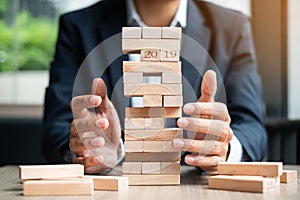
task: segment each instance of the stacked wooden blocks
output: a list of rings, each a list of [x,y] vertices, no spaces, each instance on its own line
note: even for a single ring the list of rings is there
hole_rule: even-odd
[[[141,61],[123,61],[124,95],[128,97],[139,97],[143,99],[143,107],[128,107],[125,111],[125,161],[123,164],[123,176],[129,177],[129,185],[175,185],[180,184],[180,160],[181,152],[173,148],[172,143],[173,138],[183,138],[183,131],[178,128],[164,128],[164,120],[167,118],[181,118],[183,101],[182,94],[182,86],[181,63],[179,59],[181,32],[181,28],[171,27],[124,27],[122,31],[122,49],[124,53],[141,53]],[[143,80],[148,77],[157,77],[160,83],[150,84]]]

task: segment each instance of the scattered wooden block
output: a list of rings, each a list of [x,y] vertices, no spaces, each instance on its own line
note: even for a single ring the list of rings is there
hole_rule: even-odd
[[[142,49],[141,52],[141,59],[142,63],[144,61],[148,61],[159,62],[161,59],[161,50],[157,49]]]
[[[283,172],[281,176],[280,177],[280,182],[283,183],[297,183],[297,171],[295,170],[283,170]]]
[[[123,72],[133,72],[152,73],[173,72],[176,72],[181,73],[181,62],[145,62],[127,61],[123,61]]]
[[[162,27],[162,38],[180,39],[182,35],[182,29],[178,27]]]
[[[162,104],[163,99],[162,95],[143,95],[143,101],[144,107],[162,107],[162,106],[163,102]]]
[[[125,109],[125,117],[128,118],[150,118],[148,117],[156,118],[160,117],[165,118],[178,118],[182,116],[182,111],[181,107],[160,108],[159,107],[147,108],[129,108],[129,107]]]
[[[143,82],[143,73],[139,72],[127,72],[123,74],[123,83],[128,84],[142,84]]]
[[[180,174],[180,162],[178,161],[174,162],[161,162],[161,174]]]
[[[103,176],[89,175],[84,176],[93,180],[94,190],[99,190],[118,191],[123,191],[127,189],[128,189],[128,179],[127,177],[113,176]]]
[[[125,161],[128,162],[143,162],[141,161],[148,162],[167,162],[180,161],[181,155],[181,153],[179,152],[144,152],[142,153],[126,153],[125,156]]]
[[[152,95],[175,95],[177,96],[182,95],[182,84],[124,84],[124,96],[128,96],[126,97],[133,96]]]
[[[163,72],[162,75],[162,83],[165,84],[173,84],[178,83],[178,84],[182,83],[182,75],[181,73],[173,72]]]
[[[164,96],[163,99],[164,99],[163,102],[164,107],[179,107],[183,106],[183,97],[181,96]]]
[[[142,165],[142,174],[160,174],[161,167],[160,162],[143,162]]]
[[[178,148],[173,147],[173,141],[163,141],[163,152],[181,152],[181,149],[176,149]]]
[[[19,166],[19,173],[20,179],[24,180],[35,179],[59,178],[61,178],[84,177],[84,166],[79,164],[66,164],[64,165],[27,165]]]
[[[275,186],[275,182],[273,178],[266,178],[259,176],[235,176],[221,175],[217,175],[215,176],[210,176],[208,179],[208,187],[211,189],[229,190],[236,191],[252,192],[263,193],[272,190]]]
[[[162,141],[166,140],[170,141],[176,138],[183,138],[183,130],[178,128],[165,128],[167,129],[157,130],[142,130],[144,131],[136,130],[125,130],[125,140],[128,141],[144,140],[153,141],[157,140]]]
[[[141,27],[123,27],[122,30],[122,38],[131,39],[140,39],[142,36],[142,31]]]
[[[94,190],[93,181],[94,180],[90,179],[79,178],[77,179],[70,179],[62,180],[64,179],[57,180],[53,179],[49,180],[28,180],[23,183],[23,194],[26,196],[39,196],[64,195],[92,195]],[[69,170],[65,170],[66,172]]]
[[[160,130],[164,128],[164,119],[162,118],[144,118],[145,120],[145,129],[148,130]]]
[[[161,53],[160,59],[161,61],[170,62],[178,62],[180,57],[179,55],[179,51],[177,50],[167,50],[161,49],[160,53]]]
[[[162,33],[161,27],[143,27],[142,32],[142,38],[153,39],[158,38],[156,39],[161,39]]]
[[[128,130],[141,130],[145,129],[145,119],[143,118],[125,118],[124,123],[125,129]]]
[[[123,162],[122,166],[122,170],[123,174],[142,174],[142,162]]]
[[[125,141],[124,144],[124,151],[127,152],[143,152],[144,150],[144,146],[143,141]]]
[[[280,176],[282,173],[282,163],[280,162],[240,162],[234,163],[224,162],[220,162],[218,165],[218,172],[219,174],[230,175],[241,175],[258,176],[275,177]]]
[[[179,185],[180,183],[180,175],[122,175],[129,178],[129,185]]]
[[[147,152],[163,152],[163,141],[143,141],[144,143],[144,150],[142,151]]]

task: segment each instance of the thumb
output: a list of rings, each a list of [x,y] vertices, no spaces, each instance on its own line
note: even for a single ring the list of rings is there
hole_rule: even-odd
[[[214,102],[214,98],[216,93],[217,87],[216,73],[212,70],[209,70],[204,74],[201,87],[201,96],[198,101],[201,102]]]
[[[105,82],[101,78],[97,78],[93,80],[92,87],[92,94],[100,96],[102,98],[102,102],[100,106],[105,106],[105,103],[108,103],[107,91]]]

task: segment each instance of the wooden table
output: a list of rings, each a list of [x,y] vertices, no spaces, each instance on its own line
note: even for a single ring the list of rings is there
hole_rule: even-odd
[[[257,193],[237,192],[216,190],[208,189],[207,182],[207,176],[200,174],[198,170],[193,167],[183,166],[181,170],[181,186],[130,186],[128,190],[123,192],[107,191],[95,191],[95,195],[91,196],[53,196],[31,197],[22,195],[22,185],[18,176],[18,166],[5,166],[0,168],[0,200],[16,200],[20,199],[29,200],[48,200],[52,199],[65,200],[82,200],[95,200],[99,199],[101,200],[120,199],[124,200],[139,199],[152,200],[150,199],[161,200],[165,200],[172,199],[170,200],[184,199],[189,200],[200,199],[220,199],[224,200],[228,199],[232,200],[239,199],[252,199],[257,200],[264,199],[283,199],[287,200],[291,199],[300,199],[300,181],[299,177],[300,173],[300,166],[285,166],[284,169],[294,169],[298,170],[298,183],[290,184],[282,184],[278,186],[271,192],[261,194]],[[113,170],[110,174],[120,174],[118,170]]]

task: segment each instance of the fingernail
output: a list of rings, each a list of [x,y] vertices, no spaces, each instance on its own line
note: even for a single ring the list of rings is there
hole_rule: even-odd
[[[106,143],[105,142],[104,138],[100,137],[101,138],[95,138],[91,140],[91,145],[97,147],[102,146]]]
[[[184,112],[187,114],[191,114],[195,112],[195,106],[190,104],[186,104],[184,107]]]
[[[96,121],[96,126],[103,129],[106,127],[107,127],[107,120],[103,118],[101,118]]]
[[[182,140],[178,139],[174,139],[173,141],[173,145],[175,148],[179,148],[180,149],[184,147],[184,142]]]
[[[189,123],[187,119],[183,118],[180,118],[178,121],[178,126],[181,128],[187,128]]]
[[[98,105],[101,100],[99,96],[94,96],[90,98],[90,100],[91,104],[96,105]]]
[[[187,156],[186,159],[185,159],[188,164],[190,164],[194,163],[195,159],[195,158]]]

